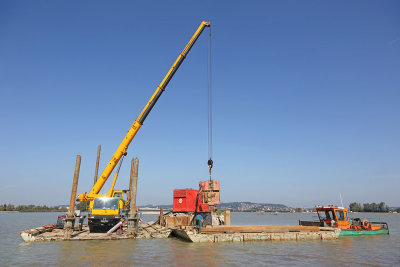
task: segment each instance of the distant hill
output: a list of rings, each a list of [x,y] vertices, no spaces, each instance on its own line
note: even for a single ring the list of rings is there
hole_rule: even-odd
[[[230,202],[226,203],[222,203],[218,205],[217,204],[218,209],[226,210],[227,209],[234,211],[288,211],[290,208],[285,205],[281,204],[264,203],[242,202]],[[155,208],[172,209],[172,205],[141,205],[143,206],[138,206],[138,208],[142,208],[146,207],[151,208]]]
[[[290,210],[288,209],[290,208],[285,205],[281,204],[263,203],[243,202],[231,202],[227,203],[222,203],[216,206],[220,209],[229,209],[233,211],[273,211]]]
[[[168,209],[172,209],[172,205],[157,205],[149,204],[147,205],[140,205],[136,207],[139,208],[159,208]]]

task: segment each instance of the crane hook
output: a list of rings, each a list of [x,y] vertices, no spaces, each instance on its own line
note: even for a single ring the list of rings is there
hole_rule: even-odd
[[[210,177],[210,181],[211,179],[211,172],[213,165],[213,161],[210,156],[210,159],[208,161],[208,165]]]

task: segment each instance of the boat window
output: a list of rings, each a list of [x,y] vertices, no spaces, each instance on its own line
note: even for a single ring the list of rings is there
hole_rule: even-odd
[[[321,220],[326,220],[325,211],[319,211],[317,212],[320,220],[323,221]]]
[[[324,211],[317,211],[318,215],[320,219],[321,220],[325,221],[336,220],[335,214],[334,214],[333,210],[328,210]]]
[[[336,210],[336,214],[337,218],[339,221],[343,221],[345,220],[344,213],[342,210]]]
[[[118,209],[119,198],[114,198],[102,197],[100,198],[95,198],[94,200],[93,209]]]
[[[325,220],[330,220],[335,219],[334,215],[332,210],[327,210],[326,212],[325,210],[326,218]]]

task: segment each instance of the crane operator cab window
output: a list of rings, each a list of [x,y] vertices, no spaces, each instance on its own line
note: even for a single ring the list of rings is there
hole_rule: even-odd
[[[93,209],[118,209],[119,200],[118,198],[100,197],[102,198],[98,198],[94,199]]]
[[[122,201],[123,199],[123,194],[119,192],[118,193],[114,193],[114,197],[117,198],[121,199]]]

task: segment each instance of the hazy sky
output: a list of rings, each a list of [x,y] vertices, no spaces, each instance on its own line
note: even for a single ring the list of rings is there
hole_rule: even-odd
[[[90,191],[93,180],[97,145],[102,144],[101,172],[128,129],[202,20],[209,20],[212,25],[214,112],[214,178],[221,181],[221,201],[252,201],[308,207],[318,204],[340,204],[339,193],[343,196],[344,204],[355,201],[363,203],[383,201],[392,206],[400,206],[400,1],[394,1],[76,1],[3,1],[0,5],[0,203],[53,205],[69,203],[76,154],[82,155],[78,194]],[[171,204],[173,188],[198,188],[198,181],[207,179],[207,98],[206,51],[209,34],[207,29],[199,39],[131,144],[116,187],[128,188],[130,161],[136,155],[140,160],[138,190],[138,204]],[[111,180],[103,188],[108,191]]]

